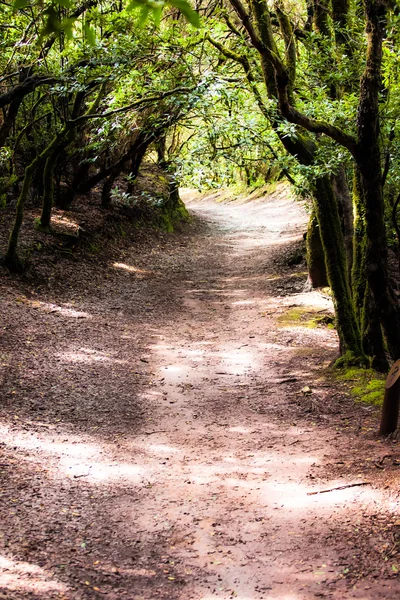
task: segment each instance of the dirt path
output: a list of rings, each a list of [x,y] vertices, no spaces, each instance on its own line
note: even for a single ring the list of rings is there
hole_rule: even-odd
[[[384,447],[367,431],[375,422],[368,409],[354,408],[343,392],[320,378],[321,370],[336,356],[336,333],[326,328],[283,327],[279,317],[295,306],[331,311],[329,298],[317,293],[303,293],[304,267],[291,265],[304,230],[305,216],[299,205],[279,194],[269,200],[244,205],[192,202],[189,207],[207,225],[145,250],[129,249],[97,271],[94,263],[76,272],[76,263],[44,289],[7,282],[3,289],[6,318],[2,349],[4,403],[0,437],[1,513],[0,597],[9,600],[145,599],[208,600],[215,598],[300,600],[312,598],[399,598],[400,497],[391,484],[397,473],[373,466],[386,454],[395,459],[397,446]],[[365,484],[320,494],[313,493],[349,484]],[[314,389],[311,395],[300,391],[307,385]]]

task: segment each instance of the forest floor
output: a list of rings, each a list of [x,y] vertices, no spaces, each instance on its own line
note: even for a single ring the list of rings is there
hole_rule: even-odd
[[[322,321],[311,328],[301,315],[330,315],[332,308],[328,294],[303,291],[306,277],[301,255],[306,219],[304,208],[279,190],[272,196],[249,203],[215,203],[212,198],[192,198],[188,205],[195,218],[180,232],[133,244],[127,238],[119,248],[111,244],[100,255],[94,245],[88,259],[76,261],[73,254],[32,266],[31,275],[13,279],[4,272],[0,287],[2,297],[0,463],[0,598],[7,600],[120,600],[210,600],[214,598],[249,600],[305,600],[313,598],[399,599],[400,589],[399,445],[377,439],[378,416],[374,408],[354,403],[345,384],[336,381],[328,367],[337,355],[337,334]]]

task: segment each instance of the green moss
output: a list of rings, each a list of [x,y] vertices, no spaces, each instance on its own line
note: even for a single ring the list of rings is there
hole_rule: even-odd
[[[336,377],[339,381],[348,382],[351,394],[357,402],[361,402],[378,406],[381,406],[383,401],[385,385],[385,380],[384,376],[377,373],[372,369],[367,369],[353,367],[342,370]]]
[[[185,221],[189,220],[190,216],[183,202],[181,200],[174,202],[172,209],[168,203],[161,210],[158,219],[158,223],[160,228],[165,231],[169,233],[173,232],[176,226]]]
[[[52,231],[50,226],[43,226],[40,218],[36,218],[34,221],[35,227],[37,230],[46,233],[52,233]]]
[[[340,381],[363,381],[367,382],[371,380],[375,373],[372,369],[368,369],[352,366],[354,367],[344,368],[337,374],[337,379]]]
[[[277,320],[279,325],[282,327],[294,327],[298,326],[312,329],[322,325],[329,325],[333,326],[333,317],[328,314],[321,315],[321,313],[309,307],[296,307],[291,309],[279,316]]]
[[[385,380],[373,379],[364,386],[357,386],[351,389],[351,394],[355,397],[356,401],[381,406],[383,401],[385,385]]]
[[[335,361],[334,366],[338,369],[342,370],[343,369],[347,369],[350,367],[355,367],[359,368],[364,369],[370,366],[370,362],[368,358],[364,355],[355,354],[355,353],[351,351],[347,351]]]

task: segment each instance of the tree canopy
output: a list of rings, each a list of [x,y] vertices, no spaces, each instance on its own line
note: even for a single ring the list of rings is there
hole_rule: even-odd
[[[400,313],[389,257],[399,251],[398,207],[400,203],[398,123],[399,51],[399,10],[384,0],[343,0],[295,2],[288,0],[201,0],[194,6],[185,0],[41,1],[16,0],[13,4],[1,2],[0,104],[3,112],[0,127],[0,190],[3,207],[15,206],[15,219],[4,253],[6,266],[14,271],[23,268],[19,238],[26,202],[42,205],[38,227],[51,233],[51,213],[54,203],[66,209],[77,197],[81,203],[90,191],[98,188],[101,205],[109,209],[115,200],[129,205],[141,164],[151,157],[167,177],[172,200],[167,205],[179,203],[178,187],[183,184],[202,189],[239,184],[251,186],[282,178],[287,179],[298,195],[309,198],[311,210],[307,247],[310,284],[328,283],[333,293],[342,360],[388,369],[388,360],[400,357]]]

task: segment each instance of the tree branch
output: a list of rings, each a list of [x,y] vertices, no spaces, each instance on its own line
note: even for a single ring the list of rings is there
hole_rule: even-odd
[[[164,92],[156,96],[150,96],[146,98],[142,98],[130,104],[120,108],[109,111],[105,113],[97,114],[99,113],[88,113],[76,118],[69,121],[70,126],[74,126],[89,119],[107,118],[115,115],[138,107],[144,104],[152,103],[157,102],[164,99],[177,93],[181,93],[193,91],[196,88],[189,88],[179,87],[167,92]]]
[[[348,149],[355,158],[358,153],[358,147],[357,140],[334,125],[308,117],[294,108],[290,101],[290,76],[279,56],[273,34],[269,10],[265,0],[250,0],[253,14],[259,31],[259,36],[255,31],[251,23],[250,18],[240,0],[229,0],[241,19],[249,34],[253,44],[260,54],[263,62],[263,70],[267,78],[268,62],[273,68],[275,73],[276,91],[278,97],[281,115],[289,122],[296,124],[313,133],[318,133],[326,135]]]
[[[323,121],[313,119],[301,113],[291,106],[287,100],[287,97],[279,90],[279,98],[282,115],[290,122],[296,124],[313,133],[323,134],[329,137],[347,149],[355,158],[358,153],[358,146],[356,138],[346,133],[339,128]]]
[[[232,5],[239,17],[242,23],[249,35],[253,46],[257,49],[260,53],[264,51],[264,45],[255,30],[251,22],[250,16],[249,14],[240,0],[230,0],[231,5]]]
[[[46,85],[51,84],[56,82],[56,78],[49,76],[43,76],[38,75],[34,76],[31,76],[25,79],[22,83],[17,85],[7,92],[0,95],[0,109],[6,106],[18,98],[22,98],[30,93],[40,85]]]

